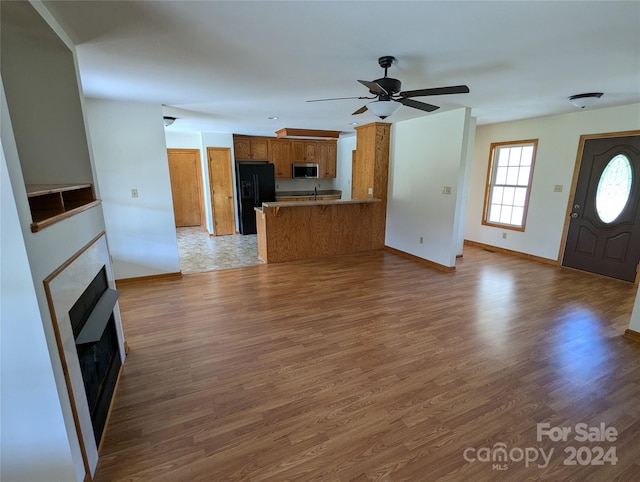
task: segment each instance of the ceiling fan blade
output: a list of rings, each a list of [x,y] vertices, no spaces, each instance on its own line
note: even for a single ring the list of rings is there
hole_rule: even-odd
[[[364,85],[372,92],[379,95],[388,95],[388,93],[385,89],[375,82],[369,81],[359,80],[357,81]]]
[[[436,88],[432,88],[413,90],[401,92],[398,95],[403,98],[423,96],[439,95],[452,94],[469,93],[470,91],[467,85],[459,85],[457,86],[442,87]]]
[[[365,105],[359,109],[352,113],[352,115],[356,115],[361,114],[367,111],[367,106]]]
[[[406,106],[429,112],[436,111],[440,107],[434,105],[421,102],[406,98],[401,98],[396,101]]]
[[[330,98],[320,99],[308,100],[305,102],[314,102],[329,101],[337,100],[358,99],[373,99],[376,97],[365,97],[359,96],[361,97],[350,97]]]

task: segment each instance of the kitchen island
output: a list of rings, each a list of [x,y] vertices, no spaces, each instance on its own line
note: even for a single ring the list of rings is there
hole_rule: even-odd
[[[264,202],[261,208],[255,208],[259,256],[267,263],[289,261],[380,249],[384,248],[385,219],[383,205],[380,199],[367,198],[367,199],[271,202]]]

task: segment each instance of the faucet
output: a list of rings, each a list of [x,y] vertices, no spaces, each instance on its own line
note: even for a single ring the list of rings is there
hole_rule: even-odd
[[[314,201],[317,201],[317,187],[314,186]]]

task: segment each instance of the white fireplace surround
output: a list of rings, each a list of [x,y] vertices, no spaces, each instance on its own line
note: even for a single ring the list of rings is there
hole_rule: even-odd
[[[105,233],[103,232],[90,243],[48,277],[44,282],[54,325],[60,357],[66,373],[66,384],[74,415],[74,422],[81,447],[85,468],[93,477],[98,460],[98,448],[96,444],[82,376],[79,364],[69,311],[100,270],[105,266],[109,288],[116,289],[109,256]],[[123,364],[125,359],[124,340],[118,302],[116,302],[113,311],[121,360]]]

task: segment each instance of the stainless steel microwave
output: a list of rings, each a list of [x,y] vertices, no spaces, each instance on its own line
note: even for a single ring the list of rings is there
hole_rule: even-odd
[[[319,178],[319,163],[292,163],[292,178]]]

